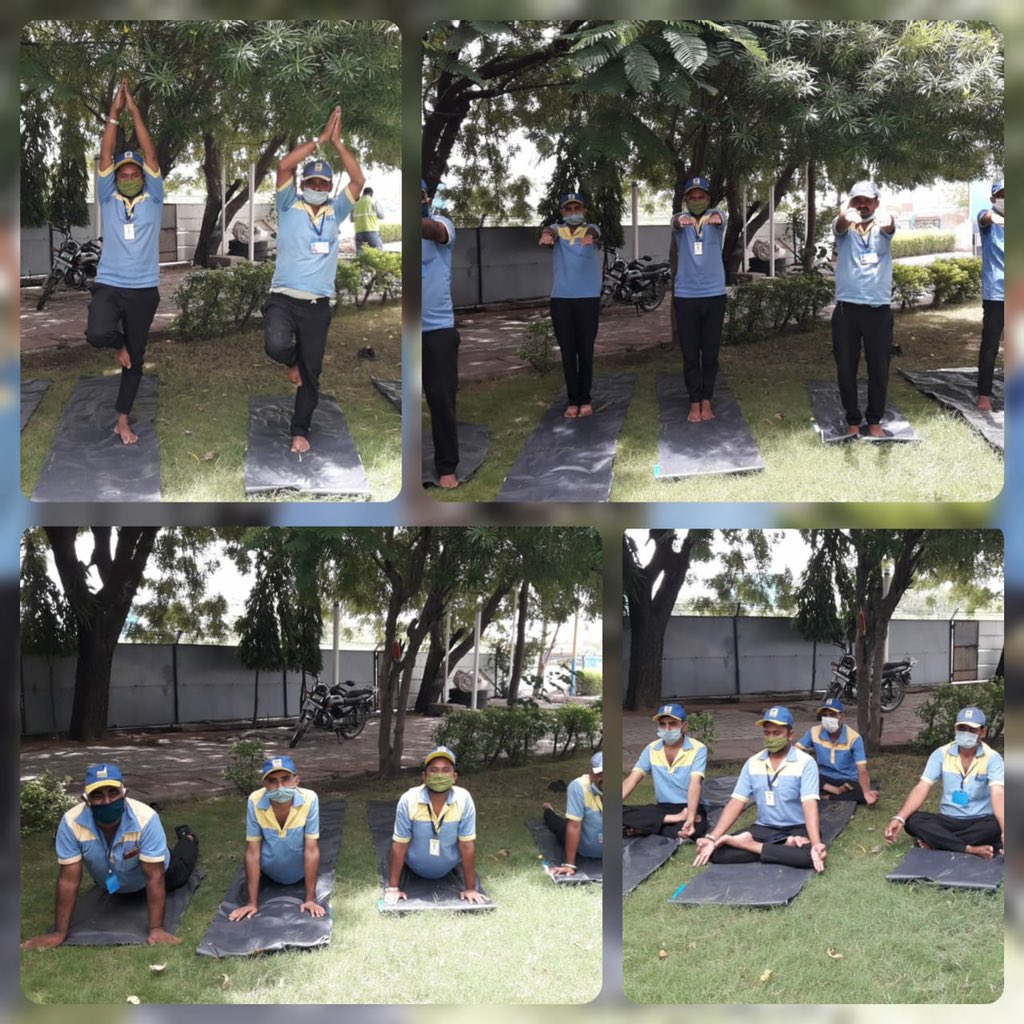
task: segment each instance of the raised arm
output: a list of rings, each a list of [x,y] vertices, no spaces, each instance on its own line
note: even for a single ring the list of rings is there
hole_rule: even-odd
[[[349,178],[348,186],[353,202],[358,199],[365,182],[365,177],[358,162],[353,154],[341,141],[342,112],[339,104],[332,115],[334,119],[330,139],[339,155],[343,167]]]
[[[114,152],[117,139],[118,123],[118,118],[126,103],[125,94],[126,79],[123,79],[114,95],[105,125],[101,143],[99,168],[101,172],[108,170],[113,165]]]
[[[312,155],[318,146],[326,143],[332,136],[335,120],[340,121],[340,108],[336,107],[329,118],[325,127],[317,139],[300,143],[279,162],[276,177],[276,187],[279,189],[289,181],[298,166]]]
[[[161,173],[155,148],[143,117],[136,104],[128,86],[127,77],[122,80],[122,88],[124,96],[124,104],[132,115],[135,132],[146,166],[155,174]]]

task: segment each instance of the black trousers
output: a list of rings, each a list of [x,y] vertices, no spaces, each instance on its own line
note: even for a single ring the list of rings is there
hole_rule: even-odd
[[[682,825],[678,823],[665,823],[665,816],[682,813],[686,808],[687,804],[673,804],[660,803],[644,805],[623,805],[622,810],[623,829],[644,834],[661,834],[672,837],[676,837]],[[695,818],[695,833],[693,838],[699,838],[707,832],[707,820],[704,808],[700,807]]]
[[[853,801],[859,804],[866,804],[864,793],[859,781],[827,776],[819,770],[820,786],[820,794],[822,798],[837,801]],[[825,792],[824,787],[826,783],[838,786],[847,784],[853,787],[851,791],[846,791],[838,795]]]
[[[88,343],[97,348],[127,349],[131,364],[130,369],[122,368],[119,388],[115,408],[119,414],[130,414],[142,378],[148,334],[160,300],[158,287],[137,289],[95,284],[89,304],[85,334]]]
[[[459,462],[459,453],[456,414],[456,398],[458,386],[458,354],[460,338],[455,326],[422,333],[422,386],[430,413],[435,468],[439,477],[455,473]]]
[[[794,847],[785,845],[785,840],[791,836],[807,836],[806,826],[798,825],[781,828],[754,824],[749,830],[755,840],[764,844],[760,856],[752,852],[729,846],[718,845],[710,860],[715,863],[742,863],[755,862],[779,864],[802,868],[812,868],[811,846]]]
[[[879,424],[885,412],[890,358],[893,338],[893,315],[889,306],[872,306],[839,301],[834,309],[831,322],[833,351],[836,364],[840,397],[849,425],[859,425],[862,419],[858,396],[857,380],[862,344],[868,377],[868,402],[864,417],[869,425]]]
[[[328,331],[332,317],[332,309],[328,298],[320,298],[315,301],[300,299],[288,295],[272,293],[263,307],[265,351],[270,358],[289,367],[298,367],[302,383],[297,389],[293,416],[289,428],[291,436],[308,436],[313,413],[319,401],[319,385]]]
[[[992,815],[958,818],[931,812],[916,812],[908,817],[904,828],[907,833],[923,841],[933,849],[957,852],[964,852],[967,845],[991,845],[998,849],[1002,847],[1001,832],[997,819]]]
[[[171,851],[170,862],[165,873],[165,890],[171,891],[180,887],[186,883],[195,869],[198,857],[198,844],[195,839],[185,836],[179,840]]]
[[[673,297],[677,333],[683,360],[684,380],[690,403],[697,403],[712,399],[719,363],[719,356],[726,306],[726,295],[692,298]]]
[[[568,404],[577,406],[590,403],[593,377],[594,352],[600,312],[600,297],[587,298],[550,298],[550,313],[555,336],[560,349],[567,394]]]
[[[983,318],[981,342],[978,365],[978,396],[992,396],[994,370],[1000,342],[1004,328],[1004,302],[1000,300],[983,300]]]

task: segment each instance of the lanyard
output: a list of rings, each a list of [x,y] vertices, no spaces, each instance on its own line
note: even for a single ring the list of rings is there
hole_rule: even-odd
[[[961,779],[960,787],[961,791],[965,789],[966,778],[976,771],[978,763],[978,755],[976,754],[973,758],[970,766],[965,773],[963,769],[958,749],[956,766]]]
[[[120,199],[125,217],[125,223],[132,223],[134,216],[134,206],[142,197],[142,193],[138,196],[131,200],[121,197]]]
[[[773,791],[773,786],[779,775],[784,769],[787,763],[785,759],[783,762],[773,775],[768,774],[770,771],[770,761],[766,759],[767,766],[766,773],[767,784],[769,791]]]
[[[318,238],[321,238],[326,222],[326,212],[323,210],[327,203],[321,205],[322,212],[315,215],[309,212],[307,203],[306,213],[310,220],[311,225]],[[318,219],[320,223],[318,228],[317,224]]]
[[[435,814],[429,796],[428,797],[428,807],[430,811],[432,827],[435,835],[439,835],[448,809],[451,804],[446,800],[439,813]]]

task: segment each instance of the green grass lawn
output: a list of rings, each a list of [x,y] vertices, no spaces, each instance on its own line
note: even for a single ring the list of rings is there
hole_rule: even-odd
[[[669,905],[665,900],[700,871],[691,867],[695,848],[688,843],[623,902],[624,993],[635,1002],[828,1004],[837,1003],[990,1003],[1003,991],[1003,889],[993,893],[943,889],[926,883],[898,884],[884,880],[911,846],[904,836],[893,847],[884,844],[884,828],[920,775],[925,757],[915,754],[889,754],[870,759],[871,775],[882,786],[879,801],[873,808],[861,807],[830,849],[824,874],[812,877],[790,906],[770,909]],[[714,774],[737,774],[741,764],[717,764]],[[748,809],[731,832],[755,819]],[[937,809],[938,794],[932,795],[925,809]]]
[[[387,783],[358,780],[337,791],[318,786],[315,779],[303,780],[325,799],[339,795],[346,800],[345,822],[331,907],[334,918],[332,942],[326,949],[220,960],[195,955],[195,949],[234,875],[244,852],[244,797],[163,805],[161,817],[167,831],[185,820],[200,838],[200,867],[208,873],[184,917],[178,947],[69,947],[21,954],[21,989],[30,1000],[43,1003],[121,1003],[134,994],[144,1003],[441,1003],[482,1004],[587,1002],[596,997],[601,985],[601,886],[556,886],[541,872],[538,852],[522,821],[539,813],[544,799],[564,810],[564,798],[546,791],[553,779],[571,780],[586,769],[588,757],[578,756],[563,760],[540,759],[525,767],[462,775],[459,782],[471,791],[478,808],[477,866],[497,910],[487,913],[380,916],[376,904],[380,889],[376,858],[365,816],[366,800],[394,798],[419,779],[417,774]],[[50,836],[38,833],[21,843],[21,934],[24,939],[51,927],[56,866]],[[165,971],[152,973],[151,964],[167,964]]]
[[[283,368],[264,355],[261,329],[256,328],[208,341],[186,343],[157,338],[148,345],[146,371],[159,377],[156,424],[160,445],[162,497],[169,501],[246,501],[243,485],[249,396],[260,394],[294,395],[294,387],[284,380]],[[394,302],[384,306],[374,303],[362,310],[339,305],[331,324],[321,381],[321,392],[335,396],[340,404],[369,479],[372,501],[387,501],[397,497],[401,482],[401,418],[370,382],[370,377],[401,378],[401,303]],[[33,490],[61,416],[79,376],[117,373],[112,354],[84,345],[23,355],[22,378],[47,377],[54,381],[21,436],[21,485],[27,495]],[[314,500],[309,496],[285,492],[258,495],[258,500]],[[357,350],[372,344],[378,360],[370,362],[357,359]]]
[[[1003,486],[1003,458],[959,417],[916,390],[898,374],[897,366],[913,369],[976,365],[980,334],[980,305],[897,312],[895,335],[905,354],[891,361],[889,399],[910,421],[922,442],[915,444],[823,444],[811,425],[811,409],[804,381],[836,379],[828,325],[809,333],[775,336],[757,345],[723,346],[720,365],[739,401],[766,468],[758,473],[692,477],[674,482],[653,477],[658,441],[658,408],[655,383],[658,372],[682,370],[681,357],[676,349],[646,350],[626,359],[597,361],[597,375],[631,371],[638,375],[616,453],[611,501],[673,501],[969,502],[993,500]],[[491,436],[487,461],[469,483],[451,492],[430,491],[440,501],[492,500],[539,419],[563,385],[559,370],[542,377],[532,372],[462,386],[459,397],[459,419],[487,424]]]

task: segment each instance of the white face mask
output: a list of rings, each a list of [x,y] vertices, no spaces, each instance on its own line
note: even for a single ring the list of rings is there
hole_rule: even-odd
[[[657,731],[658,737],[670,745],[680,741],[682,734],[681,729],[673,729],[659,728]]]
[[[967,749],[972,749],[976,747],[979,741],[978,735],[966,730],[955,730],[955,740],[958,746]]]
[[[992,201],[992,209],[1001,216],[1004,215],[1004,199],[1000,198]]]
[[[840,726],[839,718],[827,716],[823,716],[820,720],[822,727],[829,733],[833,733],[837,732]]]

